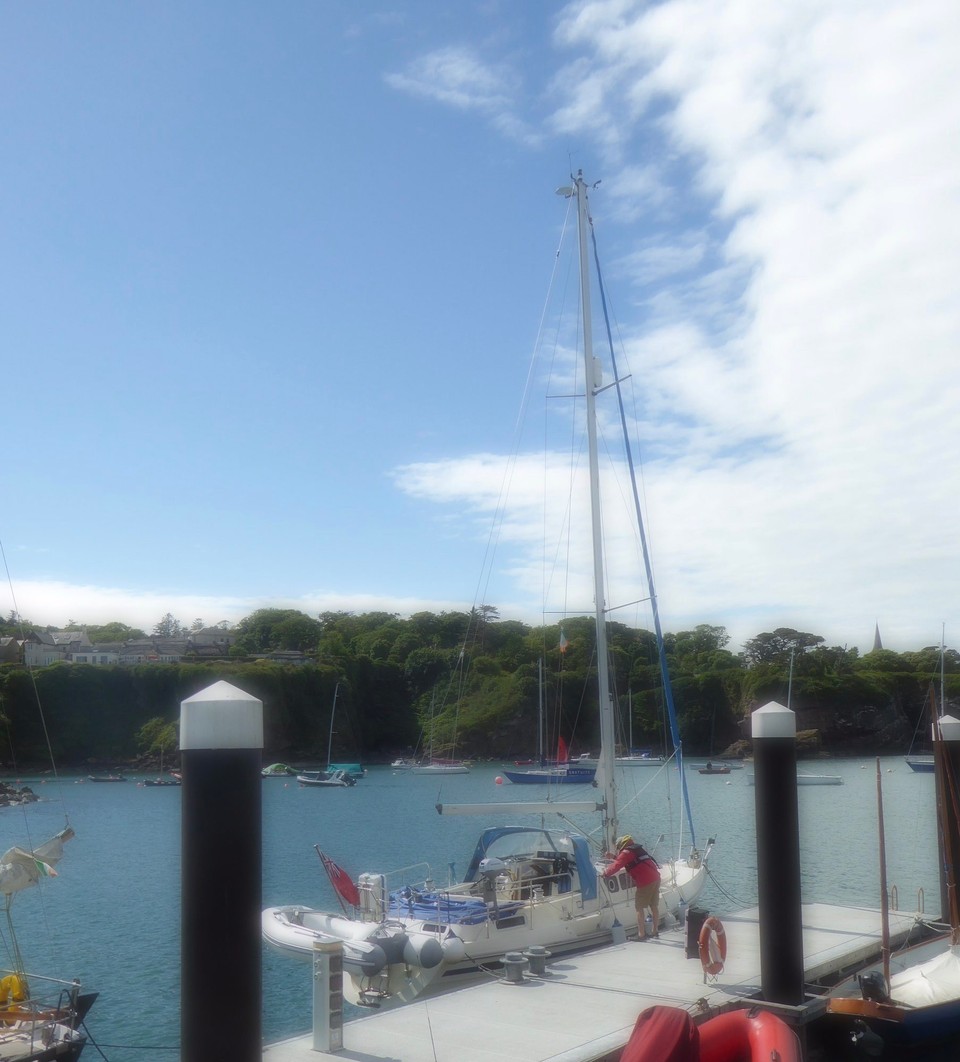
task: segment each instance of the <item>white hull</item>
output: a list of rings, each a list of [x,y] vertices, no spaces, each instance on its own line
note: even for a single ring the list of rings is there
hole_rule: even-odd
[[[428,764],[411,767],[412,773],[420,775],[445,775],[464,774],[469,773],[469,767],[462,764]]]
[[[299,906],[266,909],[262,916],[263,939],[287,955],[310,960],[314,941],[338,939],[344,942],[344,997],[355,1005],[397,1006],[421,995],[445,990],[501,961],[506,953],[540,945],[554,954],[577,951],[612,942],[614,927],[619,924],[630,936],[637,933],[633,883],[625,871],[609,879],[601,879],[592,864],[583,865],[585,842],[579,860],[573,849],[554,848],[552,860],[544,848],[561,836],[548,831],[504,832],[502,851],[519,847],[516,838],[534,837],[531,855],[483,859],[477,878],[440,890],[430,883],[393,890],[388,897],[383,875],[365,874],[358,881],[361,899],[359,917],[351,919]],[[696,902],[706,882],[706,868],[702,861],[667,863],[661,869],[660,923],[675,920],[682,906]],[[383,946],[382,938],[403,934],[403,945]]]
[[[816,775],[798,774],[796,780],[798,786],[809,785],[815,785],[819,786],[830,785],[839,785],[843,784],[843,779],[841,776],[825,775]],[[748,785],[755,785],[755,779],[753,773],[747,776]]]

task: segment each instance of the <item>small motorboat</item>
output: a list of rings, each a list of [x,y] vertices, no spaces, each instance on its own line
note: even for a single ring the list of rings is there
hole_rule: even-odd
[[[264,767],[261,772],[262,777],[288,777],[296,775],[296,771],[291,767],[283,763],[277,762]]]
[[[705,766],[698,769],[698,773],[702,775],[728,775],[732,769],[728,766],[716,765],[708,761]]]
[[[339,769],[330,771],[319,771],[307,772],[297,775],[297,781],[301,787],[350,787],[356,785],[356,780],[346,771]]]

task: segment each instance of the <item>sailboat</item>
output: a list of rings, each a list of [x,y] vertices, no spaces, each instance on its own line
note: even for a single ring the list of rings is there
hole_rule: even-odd
[[[450,757],[442,757],[434,755],[434,727],[435,693],[431,699],[429,724],[427,732],[428,738],[427,756],[420,762],[410,768],[412,774],[421,775],[453,775],[470,773],[469,765],[462,760]]]
[[[357,777],[362,777],[363,772],[359,764],[332,764],[331,760],[334,723],[339,686],[339,681],[335,688],[330,720],[328,740],[327,769],[323,770],[304,772],[297,774],[297,781],[301,787],[349,787],[356,784]]]
[[[498,822],[508,815],[541,815],[540,825],[492,825],[482,830],[463,880],[442,888],[429,879],[415,884],[381,873],[363,873],[348,892],[352,913],[331,913],[296,905],[266,909],[262,915],[262,935],[269,944],[294,957],[310,960],[314,941],[336,938],[344,942],[344,997],[352,1003],[371,1006],[393,1006],[503,963],[507,954],[539,947],[556,955],[598,946],[637,932],[633,884],[625,871],[605,879],[601,872],[610,863],[621,826],[615,770],[614,715],[608,652],[599,481],[599,451],[595,401],[602,388],[593,352],[590,295],[588,187],[581,173],[560,193],[576,201],[579,244],[581,312],[589,467],[598,698],[601,749],[592,797],[578,801],[548,799],[510,803],[436,805],[439,814],[479,814]],[[634,497],[672,737],[685,810],[690,823],[690,852],[661,863],[660,917],[666,922],[698,898],[705,884],[712,839],[702,853],[697,849],[682,765],[682,753],[636,487]],[[571,816],[590,817],[596,825],[594,832],[580,831]],[[558,828],[545,823],[546,815],[560,815]],[[363,955],[355,952],[358,941],[369,947]]]
[[[558,785],[563,784],[591,784],[595,781],[596,767],[580,761],[570,763],[567,747],[562,737],[558,738],[557,758],[549,762],[544,755],[544,705],[543,658],[538,661],[538,741],[537,758],[534,763],[515,765],[524,769],[504,768],[503,774],[511,783],[518,784]]]
[[[35,849],[11,848],[0,857],[0,890],[6,905],[8,930],[12,937],[8,950],[16,966],[11,970],[0,970],[0,1058],[31,1062],[77,1062],[88,1039],[79,1029],[96,997],[96,993],[81,994],[79,982],[62,981],[27,972],[23,964],[10,913],[14,898],[22,890],[38,885],[41,879],[56,876],[55,867],[62,857],[65,843],[74,837],[74,831],[69,826]]]
[[[945,699],[945,657],[944,636],[942,628],[940,651],[940,706],[938,711],[935,694],[931,684],[929,698],[929,715],[931,726],[938,716],[944,714],[946,710]],[[935,768],[934,761],[934,755],[929,753],[914,753],[911,742],[911,748],[905,758],[907,764],[915,773],[933,773]],[[926,717],[923,713],[918,724],[917,730]]]

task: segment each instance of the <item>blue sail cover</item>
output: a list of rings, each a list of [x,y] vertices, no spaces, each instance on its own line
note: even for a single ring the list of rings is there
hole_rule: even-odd
[[[389,897],[388,916],[396,918],[413,918],[445,924],[462,924],[466,925],[481,924],[491,917],[486,903],[481,898],[452,896],[443,892],[421,893],[409,886],[390,893]],[[524,905],[519,902],[512,901],[499,904],[497,910],[499,917],[509,916]]]
[[[513,856],[524,856],[532,858],[572,857],[576,867],[583,899],[592,900],[598,895],[597,872],[592,860],[588,843],[585,838],[543,829],[520,826],[489,827],[481,833],[475,851],[463,880],[468,883],[478,880],[480,863],[484,858],[495,857],[503,859]]]

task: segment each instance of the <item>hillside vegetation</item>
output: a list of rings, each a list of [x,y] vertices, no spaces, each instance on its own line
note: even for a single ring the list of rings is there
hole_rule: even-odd
[[[574,754],[598,748],[593,619],[575,618],[544,628],[499,619],[492,607],[472,611],[413,615],[325,613],[316,619],[288,610],[261,610],[239,623],[230,659],[201,664],[98,667],[65,663],[29,672],[16,664],[0,667],[4,761],[22,764],[47,760],[45,728],[58,765],[127,760],[175,749],[180,702],[220,678],[229,681],[264,702],[266,759],[325,761],[334,692],[338,687],[332,758],[378,762],[432,745],[434,754],[500,758],[530,756],[536,751],[541,696],[548,754],[561,736]],[[750,639],[741,654],[730,653],[725,628],[702,625],[664,637],[679,723],[687,752],[716,754],[749,734],[749,712],[772,699],[786,704],[791,651],[795,657],[790,705],[798,712],[798,728],[816,736],[803,747],[837,753],[906,751],[934,685],[939,692],[940,647],[902,653],[827,647],[819,636],[782,628]],[[623,745],[666,748],[663,700],[655,640],[650,632],[612,623],[609,640]],[[960,692],[956,651],[945,654],[947,698]],[[282,664],[255,658],[276,649],[305,653],[306,664]]]

